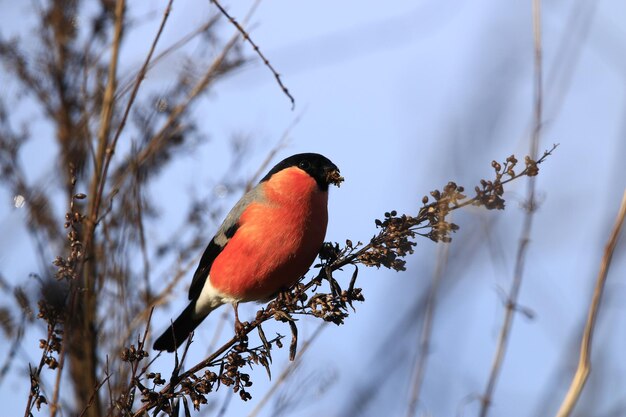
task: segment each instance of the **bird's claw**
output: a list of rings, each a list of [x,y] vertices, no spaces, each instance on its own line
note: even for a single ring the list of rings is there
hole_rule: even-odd
[[[239,338],[240,338],[246,335],[247,331],[247,330],[250,326],[249,322],[246,321],[242,322],[237,319],[235,321],[235,335]]]

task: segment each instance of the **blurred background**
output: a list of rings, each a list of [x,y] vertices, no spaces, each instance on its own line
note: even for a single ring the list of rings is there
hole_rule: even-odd
[[[347,181],[330,195],[327,241],[368,241],[376,231],[374,221],[390,210],[416,215],[423,196],[452,180],[472,191],[482,178],[492,178],[491,161],[528,154],[533,123],[533,26],[531,2],[474,1],[318,2],[230,2],[223,5],[241,23],[253,7],[255,11],[244,24],[295,99],[295,109],[248,43],[236,42],[208,88],[195,98],[176,127],[161,139],[177,144],[135,166],[139,156],[237,31],[208,1],[175,2],[155,53],[165,53],[148,72],[112,160],[111,181],[124,184],[125,169],[142,178],[141,189],[130,184],[112,199],[110,216],[132,209],[133,192],[139,192],[145,214],[140,238],[136,228],[112,224],[111,261],[123,266],[112,275],[136,277],[135,284],[102,285],[103,297],[139,298],[169,289],[156,306],[151,330],[158,334],[184,306],[195,263],[227,211],[259,169],[297,152],[321,152],[338,165]],[[262,367],[252,369],[252,400],[244,403],[223,386],[198,415],[322,416],[405,416],[411,401],[428,297],[436,281],[431,332],[414,416],[479,415],[511,284],[522,227],[527,180],[523,178],[506,187],[506,211],[467,208],[452,214],[460,228],[447,248],[420,237],[404,272],[360,267],[359,281],[365,297],[343,326],[325,325],[319,330],[317,320],[305,318],[298,323],[301,343],[316,335],[288,378],[256,409],[289,362],[287,348],[274,352],[271,382]],[[535,188],[538,202],[510,339],[488,415],[513,417],[555,415],[578,362],[579,344],[601,257],[626,184],[626,25],[626,3],[616,0],[542,1],[543,97],[544,110],[539,152],[561,144],[540,168]],[[18,286],[35,314],[41,283],[54,274],[52,259],[64,255],[63,217],[68,206],[66,150],[57,118],[34,88],[29,89],[16,71],[16,58],[8,45],[18,45],[26,64],[39,79],[32,82],[54,92],[46,77],[44,33],[56,23],[38,18],[49,2],[0,2],[3,177],[0,183],[0,259],[2,328],[0,390],[4,415],[22,415],[29,392],[28,364],[39,363],[38,339],[45,338],[45,323],[21,313]],[[574,416],[626,416],[626,263],[623,238],[613,259],[593,343],[592,371]],[[118,68],[118,89],[129,88],[150,47],[167,3],[129,3]],[[107,63],[112,29],[90,41],[96,18],[108,2],[81,2],[73,12],[75,49],[91,43],[93,54]],[[187,360],[190,366],[203,358],[216,341],[230,339],[231,311],[225,306],[198,329]],[[141,326],[122,336],[142,309],[104,311],[101,335],[135,341]],[[87,81],[80,78],[85,62],[70,62],[75,68],[65,83],[81,83],[98,94],[98,80],[105,79],[107,66]],[[69,383],[61,394],[61,415],[72,416],[73,396]],[[162,355],[152,366],[167,378],[173,366],[172,356]],[[45,204],[49,223],[33,218],[32,206]],[[276,322],[264,332],[290,335],[288,326]],[[176,43],[208,22],[212,25],[183,44]],[[259,305],[246,304],[239,313],[252,318]],[[87,192],[89,180],[79,178],[76,192]],[[115,357],[116,340],[102,340]],[[336,276],[349,283],[351,268]],[[77,109],[83,89],[76,88]],[[43,379],[52,386],[53,373]]]

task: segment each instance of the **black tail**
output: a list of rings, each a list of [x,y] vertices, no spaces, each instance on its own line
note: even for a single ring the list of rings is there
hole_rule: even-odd
[[[195,307],[195,301],[192,301],[179,316],[174,322],[154,343],[153,348],[155,350],[172,352],[185,342],[190,333],[203,321],[206,316],[202,317],[194,318],[192,313]]]

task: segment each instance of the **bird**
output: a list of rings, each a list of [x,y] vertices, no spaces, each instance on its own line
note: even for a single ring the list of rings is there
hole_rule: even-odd
[[[256,186],[244,194],[227,215],[203,253],[193,277],[188,294],[189,304],[154,343],[153,350],[174,352],[211,312],[223,304],[232,303],[235,310],[236,329],[238,323],[237,307],[240,302],[266,302],[275,297],[277,293],[292,286],[307,272],[323,245],[328,221],[327,207],[329,186],[334,184],[338,187],[344,179],[336,165],[323,155],[315,153],[300,153],[286,158],[273,167]]]

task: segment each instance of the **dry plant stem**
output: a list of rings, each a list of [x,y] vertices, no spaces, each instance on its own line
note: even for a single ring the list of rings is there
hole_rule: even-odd
[[[99,209],[99,200],[97,191],[105,181],[101,180],[107,176],[103,169],[106,165],[108,140],[114,104],[114,97],[117,81],[117,67],[124,20],[125,0],[118,0],[115,9],[115,25],[111,56],[108,72],[108,79],[104,94],[102,110],[100,118],[100,127],[98,137],[98,147],[96,155],[94,155],[94,171],[90,191],[91,197],[89,210],[90,218],[89,230],[85,239],[85,245],[88,252],[90,247],[96,225],[97,214]],[[86,276],[85,288],[89,289],[90,285],[89,276]],[[92,275],[91,279],[96,279]]]
[[[498,336],[497,347],[493,359],[486,387],[481,398],[480,417],[487,417],[508,344],[522,281],[527,250],[529,244],[535,208],[535,177],[529,177],[526,204],[526,211],[523,222],[515,263],[513,279],[506,303],[504,319]],[[541,0],[532,0],[534,53],[534,119],[530,149],[531,158],[536,158],[542,123],[542,59],[541,26]]]
[[[106,148],[101,178],[106,178],[110,164],[116,145],[123,130],[127,119],[135,99],[141,83],[144,78],[150,63],[153,54],[169,16],[172,6],[173,0],[169,0],[168,4],[165,10],[158,30],[145,61],[137,76],[134,86],[120,122],[110,146]],[[105,185],[105,181],[103,180],[98,183],[98,192],[92,195],[95,201],[96,212],[94,217],[92,217],[93,221],[97,222],[98,216],[97,216]],[[94,173],[98,176],[98,170]]]
[[[39,376],[45,364],[45,358],[48,352],[49,352],[47,347],[43,349],[43,350],[41,359],[37,369],[34,372],[32,368],[29,363],[29,372],[31,380],[31,388],[27,402],[24,417],[28,417],[32,414],[31,412],[34,405],[35,396],[37,393],[33,388],[33,381],[34,379],[38,385],[39,383]],[[50,341],[50,328],[49,330],[48,339]]]
[[[103,158],[105,154],[109,136],[115,100],[115,93],[117,86],[117,68],[123,28],[125,0],[118,0],[116,4],[115,13],[116,18],[115,23],[114,36],[112,45],[111,58],[109,63],[107,79],[107,85],[104,93],[103,104],[100,119],[100,127],[98,135],[98,148],[95,163],[94,174],[94,182],[99,183],[101,179]]]
[[[95,292],[97,275],[94,246],[96,222],[99,204],[96,192],[103,182],[102,167],[107,155],[107,145],[114,105],[114,98],[118,60],[123,28],[125,5],[125,0],[118,0],[115,9],[115,15],[114,34],[111,49],[111,58],[109,63],[107,84],[104,95],[100,123],[97,152],[94,156],[94,171],[90,186],[90,194],[93,198],[89,200],[87,224],[84,240],[85,261],[81,268],[81,282],[71,282],[70,305],[68,313],[69,330],[63,338],[63,345],[70,343],[71,349],[62,348],[70,352],[70,371],[75,382],[75,386],[78,403],[83,405],[88,403],[92,400],[91,393],[98,384],[96,372],[96,363],[97,337],[94,329],[95,325],[97,312]],[[99,399],[96,395],[94,406],[88,408],[88,417],[94,417],[100,416],[100,408]]]
[[[90,231],[85,239],[87,248],[89,245],[92,233],[96,226],[97,214],[100,206],[99,189],[102,188],[104,183],[103,178],[106,178],[106,174],[107,160],[110,160],[110,152],[108,146],[110,127],[115,101],[114,98],[117,82],[117,68],[124,18],[125,0],[118,0],[116,4],[115,13],[115,25],[114,36],[112,46],[111,59],[109,64],[107,85],[105,91],[100,119],[100,127],[98,137],[98,146],[96,155],[94,155],[94,171],[92,181],[90,188],[90,206],[89,210],[90,218]]]
[[[323,329],[327,327],[327,322],[321,322],[309,339],[304,342],[296,359],[288,364],[283,370],[279,376],[270,388],[248,416],[249,417],[256,417],[261,411],[266,404],[272,397],[280,386],[285,382],[301,362],[302,356],[321,333]]]
[[[283,92],[289,99],[292,106],[292,111],[295,107],[295,100],[283,83],[278,72],[274,68],[269,61],[260,50],[260,49],[250,37],[243,27],[227,12],[217,0],[210,0],[220,11],[224,16],[228,18],[230,22],[234,25],[241,34],[245,41],[246,41],[252,46],[254,50],[261,59],[265,65],[269,68]]]
[[[415,415],[426,368],[430,345],[436,302],[436,297],[441,279],[442,279],[448,260],[449,244],[444,244],[439,246],[438,257],[438,261],[434,272],[425,310],[424,315],[422,331],[420,334],[418,356],[416,361],[410,397],[406,417],[411,417]]]
[[[599,308],[614,250],[618,240],[622,226],[626,217],[626,189],[625,189],[618,214],[605,249],[593,294],[592,300],[590,305],[581,343],[579,362],[574,376],[568,391],[556,415],[558,417],[568,417],[573,410],[581,394],[591,370],[591,356],[592,340]]]
[[[95,357],[95,335],[92,329],[95,321],[96,301],[95,297],[96,263],[94,251],[95,234],[99,216],[103,191],[105,186],[108,170],[115,147],[120,135],[145,71],[168,16],[172,1],[170,0],[159,29],[143,68],[139,74],[132,94],[126,107],[124,115],[112,141],[109,141],[111,120],[115,103],[114,97],[117,85],[117,65],[124,20],[125,0],[118,0],[115,9],[115,26],[111,57],[108,74],[108,79],[103,102],[98,139],[98,148],[95,156],[93,178],[90,186],[88,214],[84,239],[84,245],[86,257],[82,273],[84,282],[82,284],[85,288],[81,310],[77,309],[77,287],[72,290],[73,306],[72,311],[79,313],[83,336],[84,342],[78,342],[84,346],[82,356],[86,358]],[[87,416],[98,416],[100,412],[99,396],[95,395],[95,404],[87,410]],[[90,390],[98,385],[94,374],[84,384],[83,389]],[[85,368],[95,371],[97,367],[93,365]],[[73,340],[81,340],[78,336],[74,335]],[[84,372],[82,369],[76,372]]]
[[[62,351],[63,344],[61,339],[58,335],[63,318],[61,313],[53,308],[51,309],[45,304],[40,303],[40,315],[46,317],[47,321],[47,338],[40,341],[40,346],[42,350],[40,361],[36,369],[34,369],[29,362],[30,389],[24,416],[27,417],[32,416],[32,409],[36,404],[39,409],[41,403],[47,403],[46,395],[42,395],[44,388],[40,379],[41,374],[45,365],[50,369],[58,369],[59,363],[54,356],[55,352]]]

